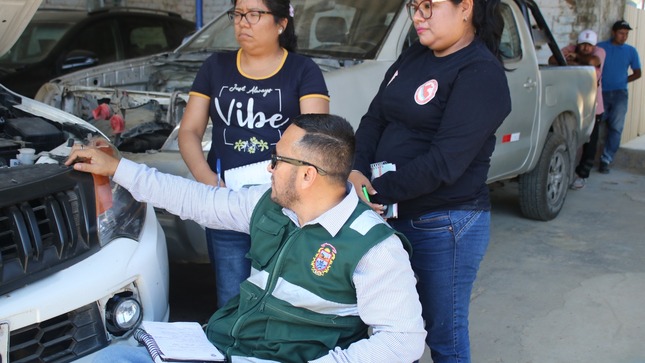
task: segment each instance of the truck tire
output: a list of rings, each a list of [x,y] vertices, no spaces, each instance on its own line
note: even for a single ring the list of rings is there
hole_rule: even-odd
[[[519,195],[521,212],[525,217],[537,220],[547,221],[555,218],[562,208],[567,194],[572,167],[566,141],[563,136],[550,132],[547,137],[544,147],[537,165],[533,170],[519,176]]]

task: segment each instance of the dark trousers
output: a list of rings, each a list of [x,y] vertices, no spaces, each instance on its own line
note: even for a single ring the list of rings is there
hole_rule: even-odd
[[[599,136],[602,114],[596,116],[595,122],[592,133],[588,142],[583,145],[582,150],[582,154],[578,165],[575,170],[576,174],[581,178],[589,178],[590,170],[593,168],[596,154],[597,152],[597,145]]]

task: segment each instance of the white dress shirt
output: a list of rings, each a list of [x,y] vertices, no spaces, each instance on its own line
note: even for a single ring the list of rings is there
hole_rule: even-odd
[[[346,349],[335,348],[327,355],[313,361],[317,363],[336,362],[402,362],[409,363],[419,359],[422,355],[425,347],[425,332],[421,315],[421,306],[416,289],[416,280],[409,261],[409,257],[398,237],[394,235],[374,246],[359,262],[353,276],[356,291],[359,316],[372,330],[371,337],[353,343]],[[215,229],[228,229],[248,233],[252,213],[260,197],[270,188],[269,184],[242,189],[238,191],[214,187],[176,176],[162,173],[145,165],[122,159],[112,180],[128,189],[135,199],[167,210],[183,219],[191,219],[204,226]],[[333,235],[344,225],[359,199],[353,188],[348,186],[348,193],[341,202],[308,224],[319,224]],[[298,227],[296,213],[283,207],[283,212]],[[251,358],[234,357],[233,361],[267,362]]]

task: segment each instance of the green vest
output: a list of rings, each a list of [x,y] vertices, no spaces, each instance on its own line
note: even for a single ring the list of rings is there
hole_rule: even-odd
[[[284,362],[303,362],[321,357],[336,347],[347,348],[351,343],[367,337],[367,327],[358,316],[356,294],[352,279],[357,264],[366,252],[395,232],[363,203],[359,202],[350,217],[338,233],[333,237],[319,224],[298,227],[282,212],[282,208],[270,199],[271,189],[256,204],[251,220],[250,229],[252,244],[248,256],[251,260],[255,273],[240,285],[240,295],[219,310],[211,317],[206,330],[209,339],[229,357],[234,356],[253,357]],[[409,252],[409,242],[402,235],[398,234]]]

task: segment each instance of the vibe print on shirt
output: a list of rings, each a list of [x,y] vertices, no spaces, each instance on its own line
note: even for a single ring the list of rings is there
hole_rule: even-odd
[[[222,138],[225,145],[233,146],[235,151],[253,154],[257,151],[266,151],[281,138],[281,131],[290,119],[282,114],[282,94],[279,88],[271,88],[261,89],[256,86],[250,88],[236,84],[232,86],[223,86],[213,101],[220,121],[226,125],[222,131]],[[275,134],[268,140],[259,138],[248,131],[267,127],[274,130]],[[268,109],[279,111],[272,114],[268,114],[257,109],[256,102],[257,98],[262,98],[259,104],[272,104]]]
[[[221,160],[221,168],[224,172],[229,169],[258,162],[269,160],[272,146],[276,144],[294,117],[300,114],[300,100],[305,97],[329,97],[320,68],[309,58],[294,53],[286,52],[281,66],[272,74],[258,78],[245,74],[239,65],[241,50],[233,52],[216,52],[205,61],[196,76],[191,91],[191,95],[209,98],[209,116],[212,124],[211,137],[211,145],[207,160],[211,168],[215,168],[216,160]]]

